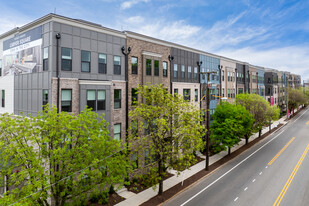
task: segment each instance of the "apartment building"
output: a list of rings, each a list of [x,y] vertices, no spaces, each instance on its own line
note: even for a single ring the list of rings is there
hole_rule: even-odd
[[[257,71],[258,85],[258,94],[264,98],[265,98],[265,90],[264,79],[264,75],[265,73],[264,68],[260,67],[257,67]]]
[[[278,96],[279,98],[278,91],[278,75],[276,70],[271,69],[267,69],[266,71],[265,69],[265,76],[264,74],[265,82],[265,99],[272,105],[278,105]]]
[[[221,57],[220,59],[221,71],[221,85],[222,89],[221,93],[221,97],[230,103],[233,103],[237,91],[236,86],[236,62],[237,61],[226,58]]]
[[[118,139],[123,139],[125,135],[125,120],[121,117],[125,116],[126,89],[125,84],[125,59],[120,48],[126,45],[126,36],[121,32],[103,27],[100,25],[85,21],[73,19],[53,14],[49,14],[22,27],[10,31],[0,36],[2,46],[0,56],[2,60],[2,75],[0,83],[7,86],[1,88],[5,93],[5,108],[0,111],[26,115],[36,115],[46,103],[57,105],[60,111],[78,113],[87,106],[99,114],[105,114],[105,118],[110,124],[111,135]]]
[[[258,94],[258,84],[257,80],[258,76],[258,71],[257,67],[253,66],[254,65],[249,65],[249,90],[251,94]]]
[[[249,65],[246,63],[236,63],[237,80],[236,84],[237,90],[237,94],[246,93],[250,93],[249,84],[250,79],[249,78]]]

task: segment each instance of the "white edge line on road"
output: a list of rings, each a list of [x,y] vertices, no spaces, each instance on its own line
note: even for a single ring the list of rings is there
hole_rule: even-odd
[[[275,139],[285,131],[284,129],[283,131],[282,131],[270,140],[255,151],[243,160],[236,165],[221,176],[217,179],[204,188],[196,194],[179,206],[183,206],[189,202],[203,192],[214,184],[225,176],[233,170],[244,162],[252,156],[263,148]],[[293,123],[306,113],[307,109],[301,116],[296,119]],[[267,168],[267,167],[268,166],[264,167]]]
[[[262,172],[260,172],[259,175],[262,175]]]
[[[249,188],[247,187],[243,190],[245,191]]]
[[[255,182],[257,180],[255,179],[254,178],[252,182]]]
[[[238,197],[237,197],[233,200],[236,201],[238,200]]]

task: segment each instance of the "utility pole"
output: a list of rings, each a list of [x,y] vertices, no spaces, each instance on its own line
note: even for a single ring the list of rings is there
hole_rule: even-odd
[[[206,161],[205,170],[208,171],[209,171],[209,129],[210,121],[209,110],[210,98],[209,91],[209,87],[213,87],[212,86],[211,82],[209,82],[209,75],[212,74],[217,74],[217,72],[213,71],[209,71],[211,72],[200,72],[201,76],[202,75],[206,74],[207,76],[206,94],[206,131],[206,140],[205,138],[206,144]],[[197,62],[197,63],[199,67],[199,62]]]

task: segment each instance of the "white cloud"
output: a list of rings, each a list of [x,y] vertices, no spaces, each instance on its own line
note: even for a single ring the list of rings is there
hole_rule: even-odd
[[[309,53],[309,46],[290,46],[288,47],[275,48],[266,50],[258,50],[254,48],[248,47],[239,49],[229,50],[225,50],[219,51],[220,55],[232,58],[241,61],[248,62],[253,65],[261,66],[267,68],[271,68],[283,71],[289,71],[289,72],[301,75],[303,79],[309,79],[309,61],[308,57]]]
[[[132,7],[134,5],[139,3],[144,2],[146,3],[150,1],[151,0],[128,0],[130,1],[126,1],[121,4],[121,9],[125,10],[123,9],[128,9]]]
[[[134,17],[130,17],[127,19],[125,21],[130,24],[139,24],[143,22],[144,22],[144,18],[140,16],[132,16]]]

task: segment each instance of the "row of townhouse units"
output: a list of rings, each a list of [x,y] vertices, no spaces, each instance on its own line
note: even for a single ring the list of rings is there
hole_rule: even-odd
[[[253,93],[261,95],[272,104],[276,104],[284,111],[286,107],[287,86],[300,87],[301,77],[290,73],[262,67],[217,55],[128,31],[119,31],[103,27],[101,25],[77,19],[73,19],[54,14],[49,14],[24,26],[12,30],[0,35],[0,87],[2,99],[0,109],[1,113],[7,112],[19,115],[36,115],[47,103],[58,106],[60,111],[78,113],[84,109],[87,105],[99,114],[105,114],[105,118],[109,123],[109,129],[112,136],[116,139],[125,141],[126,132],[130,121],[128,115],[129,111],[134,109],[133,100],[140,99],[136,92],[138,85],[153,84],[163,84],[172,94],[177,93],[202,108],[206,108],[205,88],[207,83],[207,76],[202,72],[215,71],[208,77],[212,84],[210,91],[210,116],[214,113],[216,107],[221,99],[232,102],[237,94],[246,93]]]

